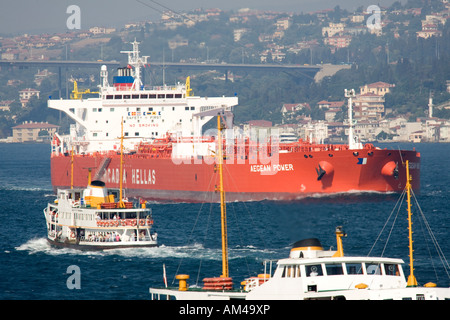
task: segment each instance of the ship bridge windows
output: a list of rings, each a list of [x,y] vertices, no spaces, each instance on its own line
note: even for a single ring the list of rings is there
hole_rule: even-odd
[[[123,97],[123,99],[130,99],[131,97],[131,95],[129,94],[124,94]]]
[[[130,97],[132,97],[132,99],[139,99],[140,97],[140,95],[138,94],[134,94]]]
[[[348,275],[362,275],[363,273],[363,271],[361,263],[346,263],[346,270]]]
[[[110,100],[113,99],[114,99],[114,95],[106,95],[106,99]]]
[[[165,94],[158,94],[157,97],[159,99],[164,99],[165,98]]]
[[[174,98],[174,94],[166,94],[166,99],[170,99]]]
[[[385,274],[389,276],[398,276],[400,275],[399,266],[396,264],[384,264],[384,266]]]
[[[147,99],[148,98],[148,94],[141,94],[140,97],[142,99]]]
[[[326,271],[328,276],[338,275],[342,275],[344,274],[342,264],[326,264],[325,267],[326,267]]]
[[[300,265],[288,265],[284,267],[282,274],[282,278],[292,278],[301,277]]]
[[[318,276],[323,276],[322,264],[316,264],[314,265],[306,265],[305,268],[306,275],[309,277]]]
[[[156,99],[157,95],[155,94],[149,94],[149,99]]]
[[[115,94],[114,99],[118,100],[116,99],[122,99],[122,95],[116,95]]]
[[[375,263],[366,263],[366,271],[368,275],[381,275],[381,269],[379,264]]]

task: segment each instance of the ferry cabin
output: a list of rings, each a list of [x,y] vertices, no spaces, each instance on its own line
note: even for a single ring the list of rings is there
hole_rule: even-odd
[[[365,289],[374,290],[379,290],[399,288],[406,288],[405,278],[401,264],[404,262],[400,259],[349,257],[342,257],[338,259],[330,257],[324,258],[308,259],[307,263],[302,259],[286,259],[278,261],[278,266],[272,278],[260,286],[256,284],[257,279],[254,279],[247,284],[249,291],[247,299],[346,299],[347,294],[351,295],[351,291],[360,291]]]

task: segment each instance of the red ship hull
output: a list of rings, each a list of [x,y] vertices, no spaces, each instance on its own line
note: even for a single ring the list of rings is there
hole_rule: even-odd
[[[276,200],[292,200],[315,194],[330,194],[352,192],[375,192],[386,193],[403,191],[406,181],[405,160],[409,161],[413,189],[418,193],[420,186],[420,153],[413,151],[379,149],[369,145],[359,150],[323,148],[316,152],[313,147],[308,150],[280,153],[277,164],[249,163],[249,159],[242,163],[231,163],[225,160],[224,169],[224,185],[227,201]],[[123,187],[129,197],[140,197],[148,200],[198,202],[219,201],[219,195],[216,189],[219,184],[219,176],[217,168],[214,164],[200,163],[187,163],[175,164],[170,157],[158,157],[153,154],[124,155],[124,164]],[[119,188],[119,173],[120,155],[110,153],[106,155],[75,155],[71,166],[72,157],[68,155],[51,155],[51,172],[52,184],[54,188],[70,187],[73,169],[73,186],[82,187],[88,185],[89,167],[93,178],[96,175],[110,188]],[[110,159],[108,166],[104,166],[106,156]]]

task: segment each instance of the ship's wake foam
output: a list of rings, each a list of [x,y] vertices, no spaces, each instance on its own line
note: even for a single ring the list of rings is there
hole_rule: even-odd
[[[120,256],[126,258],[150,258],[173,259],[190,259],[213,260],[221,260],[221,248],[206,248],[201,244],[196,243],[191,245],[183,246],[169,246],[163,244],[157,247],[111,249],[100,251],[95,251],[81,250],[70,248],[56,248],[50,245],[46,238],[35,238],[29,240],[25,243],[15,248],[18,251],[24,251],[31,255],[41,253],[55,256],[62,255],[100,256]],[[276,250],[270,250],[258,248],[251,246],[229,248],[230,259],[253,258],[257,259],[258,257],[276,254]]]

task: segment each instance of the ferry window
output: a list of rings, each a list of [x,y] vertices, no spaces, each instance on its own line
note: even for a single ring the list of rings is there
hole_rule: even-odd
[[[112,95],[106,95],[106,99],[112,99],[115,97]]]
[[[114,108],[110,108],[110,112],[114,112],[115,111]]]
[[[343,269],[341,264],[326,264],[326,271],[328,276],[335,275],[342,275],[343,273]]]
[[[149,107],[148,110],[149,111],[153,111],[153,107]]]
[[[97,108],[93,108],[93,112],[97,112]]]
[[[189,107],[185,107],[185,110],[189,110]]]
[[[175,98],[182,98],[182,94],[175,94]]]
[[[139,136],[139,132],[135,132],[135,136]]]
[[[149,97],[151,99],[156,99],[156,94],[150,94]]]
[[[147,99],[148,98],[148,94],[141,94],[140,98],[141,96],[141,99]]]
[[[170,99],[168,98],[172,98],[175,96],[172,94],[168,94],[167,93],[166,98]]]
[[[139,94],[133,94],[132,97],[132,99],[139,99],[140,98]]]
[[[195,107],[190,107],[190,110],[195,110]]]
[[[123,95],[123,99],[130,99],[130,95]]]
[[[158,94],[157,97],[159,99],[164,99],[165,95],[163,94]]]
[[[291,278],[301,277],[300,270],[300,266],[296,266],[292,265],[293,266],[285,266],[284,271],[283,269],[282,277]]]
[[[363,274],[362,266],[361,263],[347,263],[346,266],[347,274],[350,275],[359,275]]]
[[[367,263],[366,266],[366,271],[368,275],[380,275],[381,273],[380,265],[379,264],[371,263]]]
[[[126,133],[125,131],[124,136],[128,136],[129,135],[127,131]]]
[[[93,133],[93,137],[97,137],[97,133]]]
[[[98,108],[98,112],[102,112],[102,108]]]
[[[384,264],[384,266],[385,274],[391,276],[399,276],[400,274],[397,264]]]
[[[122,95],[116,95],[115,94],[114,99],[122,99]]]
[[[322,266],[319,264],[315,265],[306,265],[305,267],[306,271],[306,275],[309,277],[316,276],[323,276]]]
[[[142,108],[138,107],[137,106],[136,111],[141,111],[141,109]]]

